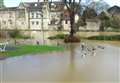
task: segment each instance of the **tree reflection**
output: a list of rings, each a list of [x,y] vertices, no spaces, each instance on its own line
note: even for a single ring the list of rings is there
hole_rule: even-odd
[[[75,67],[75,49],[76,45],[74,43],[70,43],[70,65],[71,69],[74,69]]]

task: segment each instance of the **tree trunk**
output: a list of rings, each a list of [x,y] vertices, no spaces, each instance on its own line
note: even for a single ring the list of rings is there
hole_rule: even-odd
[[[75,14],[74,10],[70,10],[69,13],[70,11],[70,25],[71,23],[70,30],[70,35],[65,38],[64,42],[67,43],[71,43],[80,42],[80,38],[74,35],[76,31],[75,30]]]
[[[70,36],[74,36],[75,31],[74,26],[75,20],[75,16],[74,11],[70,11],[70,26],[71,24],[70,29]]]

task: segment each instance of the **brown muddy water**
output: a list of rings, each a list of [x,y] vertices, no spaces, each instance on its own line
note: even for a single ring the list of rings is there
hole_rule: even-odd
[[[4,60],[0,60],[0,82],[3,83],[119,83],[120,79],[120,53],[120,42],[118,41],[111,42],[105,41],[92,41],[84,40],[80,43],[78,44],[63,44],[62,41],[56,40],[58,41],[50,41],[46,39],[48,36],[56,34],[58,32],[54,33],[46,33],[47,34],[46,36],[44,32],[43,36],[42,33],[33,32],[31,33],[32,35],[30,36],[34,36],[34,40],[27,40],[26,42],[28,43],[35,44],[35,41],[39,40],[41,43],[41,44],[60,45],[64,46],[67,49],[63,52],[56,52],[44,54],[38,54],[32,55],[30,54],[26,56],[23,56],[8,58]],[[83,34],[84,36],[88,36],[92,33],[87,34],[89,33],[80,33],[81,35]],[[82,47],[81,47],[83,43],[85,44],[86,48],[82,49]],[[94,33],[96,34],[91,34],[93,35],[100,35],[100,33]],[[25,41],[21,40],[17,40],[20,41],[23,43],[25,43]],[[107,35],[114,34],[116,33],[111,33]],[[92,49],[95,48],[95,50]]]
[[[76,83],[74,82],[83,83],[119,83],[119,77],[120,57],[119,59],[120,53],[120,48],[118,47],[107,44],[104,44],[93,42],[84,41],[84,44],[90,49],[94,47],[95,47],[95,50],[93,55],[93,51],[82,50],[81,45],[82,44],[71,44],[64,46],[69,50],[67,51],[56,53],[40,54],[24,56],[10,58],[0,61],[1,69],[1,73],[0,71],[2,78],[1,76],[2,83],[41,83],[48,82],[55,83],[59,82],[60,83],[64,83],[68,82],[69,83],[71,82]]]

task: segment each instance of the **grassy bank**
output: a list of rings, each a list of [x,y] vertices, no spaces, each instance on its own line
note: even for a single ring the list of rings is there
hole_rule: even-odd
[[[2,55],[7,57],[11,57],[24,55],[31,54],[42,53],[46,53],[56,51],[62,51],[65,49],[62,47],[53,46],[41,45],[42,46],[34,45],[23,45],[25,46],[20,46],[16,47],[16,50],[9,51],[3,52],[5,53],[0,53]]]
[[[98,35],[98,36],[84,37],[80,36],[80,39],[84,39],[93,40],[104,40],[115,41],[119,41],[120,39],[120,35],[108,35],[110,36],[104,35]],[[48,39],[52,40],[57,39],[63,39],[69,34],[56,34],[58,35],[48,37]]]
[[[104,35],[99,35],[101,36],[95,36],[89,37],[86,39],[93,40],[104,40],[115,41],[119,41],[120,39],[120,35],[112,35],[108,36]]]

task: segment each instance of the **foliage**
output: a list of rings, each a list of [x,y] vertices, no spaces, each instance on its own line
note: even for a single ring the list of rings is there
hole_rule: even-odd
[[[106,14],[105,12],[102,12],[99,16],[100,19],[103,20],[109,20],[109,18]]]
[[[120,22],[119,24],[120,20],[120,19],[119,19],[116,17],[112,17],[110,21],[111,21],[110,25],[111,27],[116,29],[120,29]]]
[[[83,13],[82,17],[85,19],[89,19],[93,18],[97,16],[97,14],[95,10],[91,8],[87,8]]]
[[[19,30],[15,29],[17,30],[10,31],[9,34],[10,37],[15,39],[16,38],[21,39],[19,38],[24,39],[29,39],[30,37],[29,36],[25,36],[21,34]]]
[[[11,38],[15,38],[20,35],[20,32],[17,30],[13,30],[15,31],[11,31],[10,30],[9,35]]]
[[[106,15],[106,13],[102,12],[99,17],[101,21],[101,25],[100,30],[102,30],[102,31],[108,28],[109,27],[113,28],[114,29],[119,29],[120,28],[120,24],[119,23],[120,19],[119,19],[115,16],[109,17],[111,16]]]
[[[80,26],[85,26],[86,24],[85,20],[83,18],[79,18],[78,22],[74,24],[76,25],[75,26],[77,29],[78,30]]]

